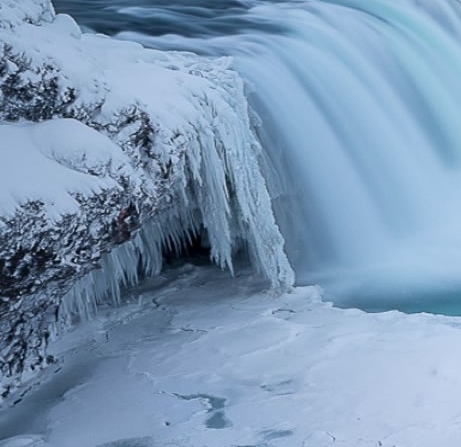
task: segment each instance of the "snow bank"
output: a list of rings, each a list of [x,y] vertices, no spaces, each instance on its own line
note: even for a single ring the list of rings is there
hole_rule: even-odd
[[[0,38],[0,137],[3,152],[0,170],[0,298],[0,337],[8,342],[0,345],[0,370],[4,376],[20,376],[24,371],[46,362],[46,349],[50,325],[59,313],[63,293],[67,291],[63,315],[88,316],[98,303],[108,298],[116,302],[122,286],[136,283],[139,261],[147,274],[157,273],[161,267],[162,251],[171,243],[181,246],[193,234],[204,231],[211,248],[211,259],[221,267],[233,270],[232,256],[236,250],[245,246],[255,267],[270,280],[274,288],[285,289],[293,284],[293,273],[284,252],[283,241],[273,216],[270,199],[259,166],[260,146],[252,131],[242,79],[230,68],[230,58],[209,60],[187,53],[167,53],[144,49],[140,44],[116,41],[102,35],[84,35],[71,17],[63,15],[54,16],[50,3],[30,0],[26,3],[8,2],[3,4]],[[24,320],[24,311],[33,317]]]

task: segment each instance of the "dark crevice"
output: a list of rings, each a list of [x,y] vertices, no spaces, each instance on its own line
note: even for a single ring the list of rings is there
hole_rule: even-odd
[[[203,228],[202,231],[191,233],[189,237],[184,239],[181,246],[176,249],[174,248],[170,250],[164,250],[163,255],[165,266],[174,267],[182,265],[186,262],[191,262],[192,260],[200,264],[209,263],[210,261],[210,248],[208,242],[208,238],[205,230]],[[170,245],[174,247],[174,243]]]

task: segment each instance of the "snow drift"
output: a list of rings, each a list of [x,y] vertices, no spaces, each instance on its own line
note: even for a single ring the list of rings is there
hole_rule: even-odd
[[[54,14],[50,1],[29,0],[20,2],[8,1],[0,6],[0,136],[2,150],[0,172],[0,375],[6,395],[14,380],[52,360],[46,356],[47,341],[59,322],[74,315],[88,316],[99,302],[108,298],[117,303],[121,286],[137,282],[139,273],[151,275],[160,272],[164,247],[183,244],[192,235],[201,233],[210,245],[210,258],[221,267],[233,270],[232,257],[237,249],[246,248],[254,266],[280,290],[293,284],[293,274],[283,249],[283,241],[273,216],[270,199],[258,162],[261,148],[253,133],[242,80],[230,67],[229,58],[210,60],[187,53],[170,53],[148,50],[137,44],[116,41],[101,35],[84,35],[70,16]]]

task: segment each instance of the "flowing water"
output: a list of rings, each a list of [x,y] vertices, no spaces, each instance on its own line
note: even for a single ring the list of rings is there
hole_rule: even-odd
[[[319,283],[339,306],[358,306],[371,311],[396,308],[408,311],[426,311],[461,314],[461,3],[457,0],[313,0],[295,1],[239,0],[54,0],[57,11],[72,14],[83,27],[125,39],[133,39],[156,49],[191,51],[208,56],[233,55],[235,67],[247,81],[249,99],[262,121],[259,133],[277,177],[271,187],[278,220],[287,242],[287,249],[299,283]]]

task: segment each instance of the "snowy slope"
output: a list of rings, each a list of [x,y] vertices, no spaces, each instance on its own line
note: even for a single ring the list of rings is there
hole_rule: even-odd
[[[461,434],[460,378],[461,374],[461,319],[428,315],[406,315],[396,312],[368,314],[355,310],[339,310],[319,301],[320,291],[316,288],[300,288],[274,301],[259,292],[263,285],[260,279],[246,274],[232,280],[214,268],[189,267],[162,274],[162,280],[132,291],[125,297],[132,302],[116,313],[108,310],[99,313],[97,319],[68,334],[51,348],[61,362],[40,379],[41,385],[26,394],[22,402],[0,413],[0,431],[5,439],[1,447],[26,446],[45,447],[148,447],[161,446],[194,447],[250,446],[255,447],[458,447]]]
[[[76,313],[86,317],[104,299],[117,302],[121,286],[137,283],[137,263],[141,256],[145,274],[157,274],[161,266],[161,253],[171,244],[179,246],[193,235],[202,236],[210,248],[210,258],[221,267],[233,271],[233,255],[237,249],[245,247],[254,266],[265,275],[276,289],[289,288],[293,282],[293,273],[284,252],[283,241],[273,216],[270,199],[259,166],[260,145],[253,134],[242,80],[230,67],[230,58],[210,60],[187,53],[169,53],[147,50],[138,44],[116,41],[104,36],[83,34],[73,19],[66,15],[55,16],[50,3],[44,0],[27,0],[23,2],[2,2],[0,20],[0,139],[1,143],[0,192],[0,340],[0,376],[19,378],[24,372],[48,363],[46,348],[50,335],[59,325],[59,314],[69,321]],[[67,293],[65,312],[60,311],[62,296]]]

